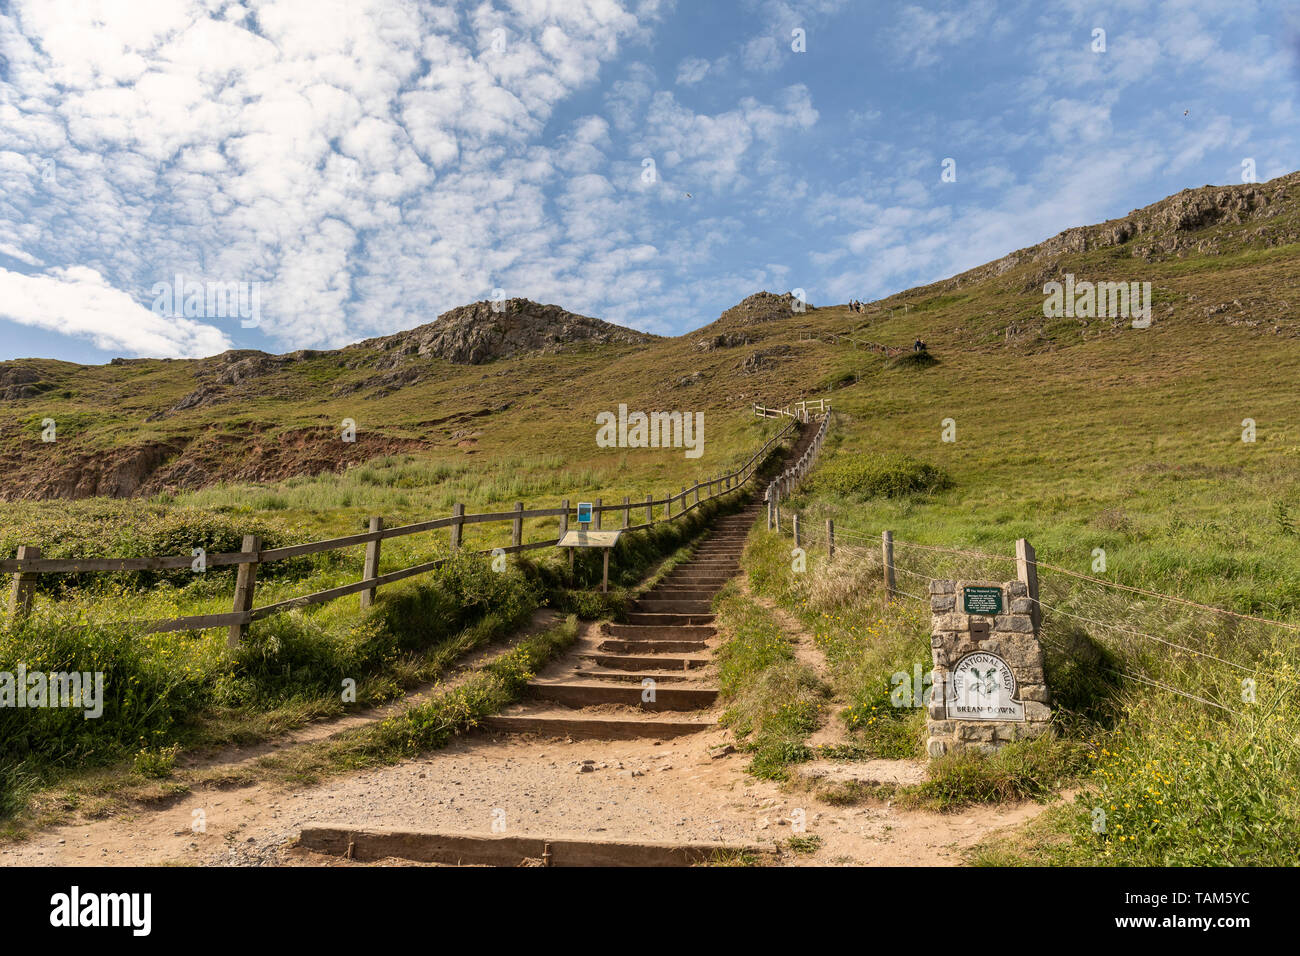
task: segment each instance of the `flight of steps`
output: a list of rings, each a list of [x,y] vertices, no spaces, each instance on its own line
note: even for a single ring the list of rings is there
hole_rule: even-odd
[[[710,603],[724,583],[739,572],[739,558],[749,531],[759,512],[759,505],[751,505],[736,514],[719,518],[688,561],[674,568],[657,586],[637,600],[625,623],[602,623],[591,636],[583,637],[555,676],[540,676],[530,683],[530,700],[484,721],[490,729],[582,738],[666,738],[714,727],[714,720],[684,713],[709,709],[716,698],[710,647],[716,635]],[[645,680],[653,680],[653,701],[647,698]]]
[[[711,604],[720,587],[740,572],[739,559],[750,529],[766,507],[762,501],[753,501],[737,513],[716,519],[691,556],[636,602],[625,623],[603,623],[580,638],[576,648],[529,683],[529,698],[486,720],[483,725],[492,730],[589,739],[669,738],[712,728],[717,722],[705,713],[717,699],[712,652],[717,636]],[[790,456],[797,458],[814,431],[807,427]],[[653,681],[653,695],[647,694],[646,680]]]

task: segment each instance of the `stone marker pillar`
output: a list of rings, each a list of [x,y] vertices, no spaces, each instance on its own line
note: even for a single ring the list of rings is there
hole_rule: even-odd
[[[932,758],[955,752],[976,751],[988,754],[1011,742],[1040,736],[1050,723],[1050,700],[1044,671],[1042,651],[1034,631],[1031,600],[1022,581],[998,582],[938,580],[931,582],[933,689],[928,706],[927,751]]]

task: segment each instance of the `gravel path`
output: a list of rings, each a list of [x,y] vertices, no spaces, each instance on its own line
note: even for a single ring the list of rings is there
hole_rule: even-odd
[[[886,805],[826,808],[800,795],[782,795],[776,785],[744,775],[745,755],[735,753],[716,759],[709,750],[728,740],[724,730],[665,741],[555,741],[509,735],[472,734],[427,757],[294,790],[265,785],[191,793],[173,805],[45,831],[23,843],[0,848],[0,865],[127,865],[173,863],[208,865],[271,865],[318,861],[286,850],[304,825],[332,825],[490,834],[495,810],[504,810],[507,832],[539,835],[771,844],[789,839],[793,814],[805,801],[807,830],[822,837],[824,846],[815,854],[783,857],[787,862],[938,865],[960,863],[960,850],[997,828],[1029,818],[1041,808],[1033,805],[950,814],[902,813]],[[202,811],[206,832],[192,832],[196,811]]]

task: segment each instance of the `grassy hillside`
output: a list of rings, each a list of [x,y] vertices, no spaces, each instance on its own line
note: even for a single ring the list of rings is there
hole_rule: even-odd
[[[220,402],[177,409],[205,376],[228,373],[231,360],[135,361],[96,368],[33,360],[0,364],[0,373],[23,369],[32,394],[0,401],[0,462],[7,474],[0,552],[10,557],[19,543],[41,544],[47,555],[185,553],[193,536],[217,541],[255,529],[282,543],[357,530],[369,513],[397,523],[446,513],[457,500],[475,512],[522,500],[530,507],[554,505],[562,497],[644,498],[726,470],[775,429],[750,415],[749,403],[830,397],[839,415],[817,475],[791,504],[816,521],[833,516],[845,542],[871,547],[885,527],[903,541],[972,548],[1007,557],[1003,565],[898,546],[898,563],[916,573],[1012,577],[1013,541],[1027,536],[1045,562],[1090,574],[1098,547],[1106,553],[1105,577],[1251,613],[1300,623],[1300,445],[1295,413],[1300,367],[1300,174],[1267,183],[1184,192],[1115,222],[1074,230],[958,277],[869,304],[865,313],[834,305],[767,320],[765,309],[737,309],[700,331],[673,339],[591,345],[467,366],[430,358],[412,383],[381,382],[383,354],[357,365],[355,354],[303,354],[224,391]],[[1083,617],[1117,621],[1271,671],[1293,636],[1251,631],[1180,608],[1116,597],[1044,571],[1044,600]],[[1077,689],[1076,740],[1121,735],[1131,754],[1155,754],[1169,742],[1152,731],[1166,722],[1241,757],[1248,730],[1149,688],[1139,694],[1109,686]],[[38,604],[94,620],[228,609],[228,583],[125,580],[44,592]],[[705,412],[705,456],[691,461],[678,450],[603,449],[595,446],[595,415],[623,403],[633,409]],[[1078,279],[1151,282],[1154,323],[1140,330],[1124,319],[1044,318],[1043,285],[1070,273]],[[1111,649],[1115,662],[1222,700],[1238,693],[1239,676],[1074,627],[1062,616],[1052,639]],[[941,470],[947,486],[890,498],[855,484],[877,454],[886,470],[904,455]],[[848,667],[840,688],[861,712],[879,696],[861,667],[861,635],[886,633],[890,624],[859,607],[855,634],[826,632]],[[357,578],[361,554],[289,569],[259,589],[259,603]],[[338,610],[296,614],[292,635],[261,629],[280,654],[305,654],[325,631],[346,642],[360,640]],[[1279,701],[1268,742],[1300,732],[1286,682],[1262,687]],[[386,544],[384,570],[438,553],[446,543],[421,539]],[[919,335],[935,360],[927,365],[863,350],[850,339],[906,347]],[[1285,790],[1297,781],[1293,747],[1267,785]],[[1202,781],[1208,795],[1237,778],[1210,768]],[[129,487],[133,498],[83,497],[86,488]],[[504,531],[478,527],[470,546],[492,546]],[[355,445],[337,439],[344,417],[358,423]],[[58,442],[39,441],[44,418],[58,422]],[[1244,419],[1256,422],[1256,441],[1242,442]],[[955,423],[956,442],[942,441],[946,419]]]

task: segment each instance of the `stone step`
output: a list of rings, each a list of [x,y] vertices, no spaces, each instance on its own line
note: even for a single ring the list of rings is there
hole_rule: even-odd
[[[583,739],[666,739],[716,728],[716,724],[713,720],[660,718],[652,719],[639,719],[635,717],[584,717],[553,714],[494,715],[483,719],[481,726],[496,731],[516,733],[531,733],[549,737]]]
[[[592,653],[579,655],[581,659],[593,661],[598,666],[626,672],[633,671],[659,670],[687,672],[700,670],[710,662],[709,658],[700,656],[667,655],[611,654]]]
[[[644,625],[613,623],[604,623],[601,628],[602,634],[608,637],[631,641],[664,639],[677,640],[685,639],[702,641],[715,636],[717,632],[716,627],[709,625],[684,626]]]
[[[717,689],[710,687],[655,687],[653,701],[644,700],[645,689],[639,686],[626,686],[613,684],[566,682],[536,682],[528,684],[528,692],[533,697],[576,708],[609,704],[619,704],[649,711],[669,710],[674,711],[695,710],[709,707],[717,697]]]
[[[704,640],[648,640],[634,641],[611,638],[599,642],[597,650],[620,654],[677,653],[703,651],[708,647]]]
[[[694,613],[628,612],[626,623],[631,624],[667,626],[686,626],[712,624],[715,618],[713,613]]]
[[[650,600],[695,600],[712,601],[720,589],[710,588],[697,588],[682,586],[672,586],[666,587],[660,586],[645,595],[643,599]]]
[[[647,679],[652,680],[657,684],[678,684],[686,682],[699,682],[704,676],[699,673],[692,674],[684,671],[645,670],[635,671],[626,671],[611,669],[602,669],[598,667],[589,669],[579,669],[573,672],[574,676],[586,682],[610,682],[624,684],[638,684]]]
[[[645,598],[639,599],[635,602],[636,610],[645,613],[682,613],[686,614],[701,613],[711,613],[711,599],[678,599],[663,597],[665,598]]]

